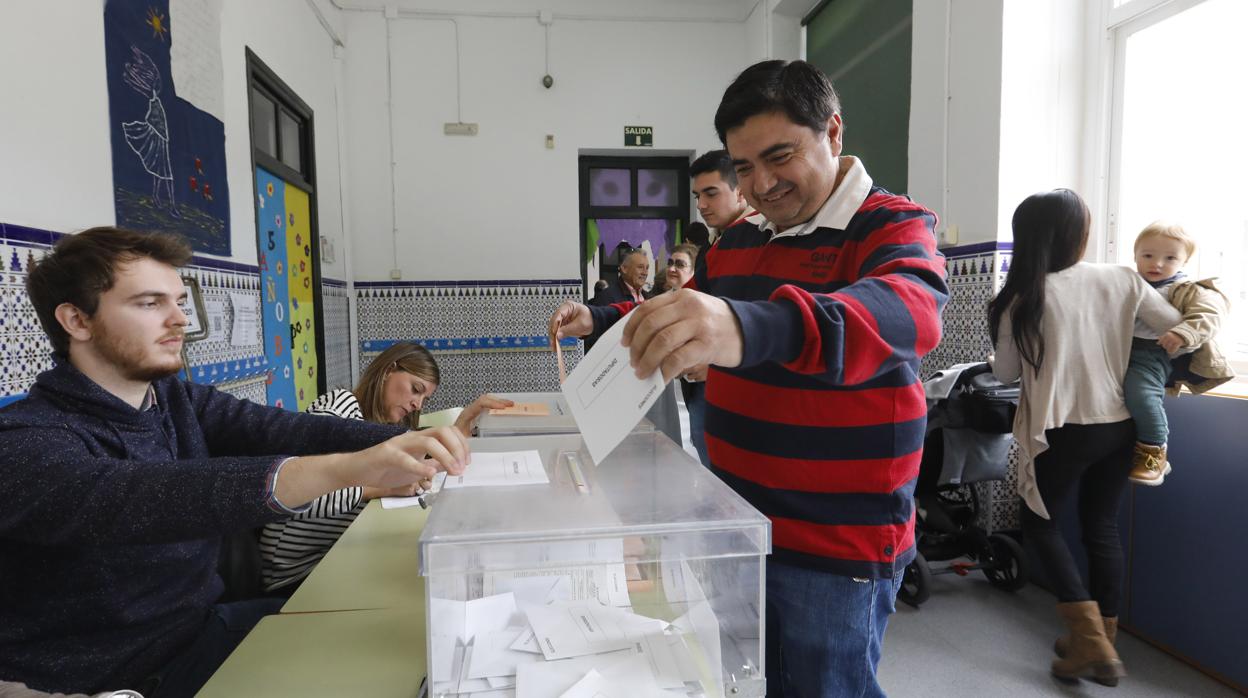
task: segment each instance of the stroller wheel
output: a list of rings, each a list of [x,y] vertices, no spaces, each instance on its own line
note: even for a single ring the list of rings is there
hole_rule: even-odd
[[[911,606],[917,608],[929,598],[932,573],[927,561],[922,554],[916,554],[915,558],[905,569],[901,585],[898,591],[898,599]]]
[[[988,537],[989,556],[979,561],[984,564],[983,571],[991,585],[1003,590],[1012,592],[1021,589],[1029,581],[1029,566],[1021,545],[1012,538],[1002,534],[993,534]]]

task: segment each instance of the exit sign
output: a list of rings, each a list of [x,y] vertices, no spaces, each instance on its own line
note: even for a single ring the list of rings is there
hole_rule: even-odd
[[[624,126],[624,146],[634,146],[653,147],[653,126]]]

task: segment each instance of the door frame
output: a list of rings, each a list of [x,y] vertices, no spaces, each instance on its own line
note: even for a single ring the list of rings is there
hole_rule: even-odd
[[[317,396],[327,391],[324,302],[322,295],[322,272],[320,255],[319,210],[316,185],[314,113],[312,109],[247,46],[245,50],[247,73],[248,125],[251,159],[250,177],[253,190],[253,220],[257,220],[259,213],[254,208],[260,194],[256,187],[256,168],[261,167],[308,194],[310,212],[309,219],[312,272],[313,310],[318,330],[315,334],[315,349],[317,360]],[[289,112],[303,123],[300,147],[302,171],[291,167],[279,159],[259,150],[255,145],[252,97],[254,89],[273,100],[278,107]],[[280,153],[281,131],[280,126],[277,130],[277,144]],[[262,253],[257,235],[257,255]]]
[[[586,301],[590,298],[586,272],[586,224],[590,218],[630,218],[680,220],[682,236],[690,224],[690,198],[689,169],[691,158],[689,154],[623,153],[617,154],[590,154],[582,153],[578,155],[578,247],[579,253],[578,264],[583,296]],[[626,207],[612,206],[591,206],[589,196],[589,170],[601,168],[631,169],[631,205]],[[677,205],[668,207],[650,206],[641,207],[637,205],[637,173],[638,169],[676,169],[678,174]],[[656,260],[656,267],[662,261]]]

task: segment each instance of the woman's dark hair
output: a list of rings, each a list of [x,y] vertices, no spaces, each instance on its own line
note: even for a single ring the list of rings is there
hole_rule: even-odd
[[[823,72],[811,64],[804,61],[769,60],[754,64],[741,73],[725,91],[715,116],[714,123],[720,141],[726,145],[726,132],[743,124],[751,117],[774,112],[784,113],[789,120],[817,132],[824,131],[832,115],[841,111],[839,98],[831,82]]]
[[[1047,274],[1071,267],[1080,260],[1086,247],[1090,223],[1090,215],[1087,206],[1075,192],[1066,188],[1029,196],[1016,209],[1012,217],[1013,241],[1013,256],[1004,286],[988,307],[990,337],[995,347],[998,341],[1002,319],[1008,312],[1011,333],[1021,358],[1038,373],[1043,362],[1045,350],[1041,327],[1045,306],[1045,287]]]

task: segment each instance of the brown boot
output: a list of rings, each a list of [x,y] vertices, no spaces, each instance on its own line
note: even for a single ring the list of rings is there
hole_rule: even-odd
[[[1165,444],[1155,445],[1136,442],[1133,454],[1133,467],[1129,475],[1129,480],[1138,484],[1153,486],[1161,485],[1166,475],[1170,473],[1171,467],[1167,460],[1167,448]]]
[[[1106,636],[1104,623],[1095,600],[1069,603],[1060,603],[1056,606],[1069,631],[1065,657],[1053,661],[1051,669],[1053,675],[1061,679],[1071,680],[1086,677],[1107,685],[1116,685],[1118,679],[1126,675],[1125,669],[1116,652]]]
[[[1102,621],[1106,637],[1112,647],[1116,642],[1117,627],[1118,621],[1117,617],[1106,617],[1102,616]],[[1054,652],[1060,658],[1064,658],[1068,650],[1071,636],[1067,635],[1058,638],[1054,644]]]

